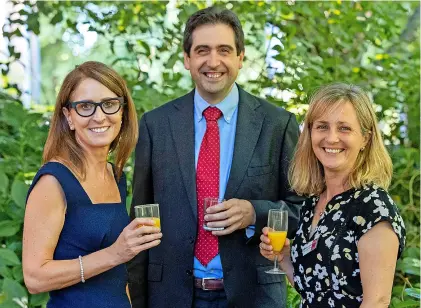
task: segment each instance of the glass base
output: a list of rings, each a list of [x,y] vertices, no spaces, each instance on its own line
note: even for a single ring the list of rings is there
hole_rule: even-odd
[[[286,274],[285,272],[279,269],[273,268],[273,269],[266,271],[265,272],[265,273],[272,274],[277,274],[282,275]]]
[[[222,227],[209,227],[205,225],[203,225],[203,229],[207,231],[221,231],[225,229]]]

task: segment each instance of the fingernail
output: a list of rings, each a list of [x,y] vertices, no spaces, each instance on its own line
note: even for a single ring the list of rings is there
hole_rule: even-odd
[[[208,220],[208,215],[205,215],[204,218],[206,220]]]

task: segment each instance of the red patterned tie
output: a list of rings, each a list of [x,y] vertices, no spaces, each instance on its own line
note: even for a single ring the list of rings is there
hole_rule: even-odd
[[[201,264],[205,266],[218,254],[218,239],[209,231],[203,230],[204,216],[204,198],[209,197],[219,198],[219,181],[220,159],[220,142],[219,129],[217,121],[223,114],[217,107],[208,107],[203,113],[206,120],[206,131],[202,141],[199,153],[196,174],[197,203],[198,207],[198,234],[195,249],[195,255]]]

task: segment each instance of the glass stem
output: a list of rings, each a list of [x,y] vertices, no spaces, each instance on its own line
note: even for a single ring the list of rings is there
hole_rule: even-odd
[[[276,254],[275,253],[274,266],[274,270],[278,270],[278,261],[277,258],[278,260],[278,255]]]

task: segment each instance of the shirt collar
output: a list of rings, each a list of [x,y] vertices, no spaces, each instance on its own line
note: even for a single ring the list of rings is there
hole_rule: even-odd
[[[203,111],[210,106],[217,107],[221,110],[225,121],[229,124],[231,120],[235,110],[237,108],[239,101],[239,93],[237,85],[236,86],[235,82],[231,90],[228,94],[222,101],[215,105],[211,105],[202,98],[196,88],[194,96],[194,105],[197,122],[201,121],[203,117]]]

